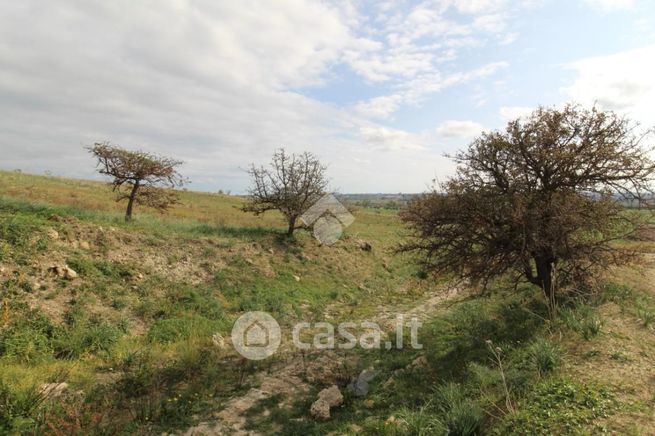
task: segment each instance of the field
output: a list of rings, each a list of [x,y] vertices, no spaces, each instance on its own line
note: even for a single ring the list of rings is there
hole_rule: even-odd
[[[273,213],[258,217],[241,212],[242,198],[219,194],[182,192],[181,203],[165,215],[137,207],[135,222],[123,223],[123,204],[116,204],[106,183],[0,172],[0,434],[330,434],[594,434],[608,432],[645,435],[655,433],[655,297],[655,243],[646,234],[642,240],[624,241],[643,253],[640,264],[607,272],[600,280],[603,290],[592,299],[563,301],[556,319],[550,320],[540,292],[527,285],[516,290],[500,280],[488,294],[423,272],[409,256],[393,254],[405,233],[393,208],[355,208],[355,221],[336,245],[324,246],[302,231],[293,242],[285,238],[282,218]],[[420,317],[422,349],[298,351],[287,340],[273,357],[259,362],[242,359],[229,344],[231,326],[242,312],[266,310],[288,331],[297,322],[375,321],[391,331],[397,313]],[[314,419],[309,412],[319,390],[337,384],[345,398],[326,421]],[[355,396],[347,386],[366,368],[375,373],[367,395]],[[76,277],[57,274],[67,266]],[[362,241],[373,249],[362,250]]]

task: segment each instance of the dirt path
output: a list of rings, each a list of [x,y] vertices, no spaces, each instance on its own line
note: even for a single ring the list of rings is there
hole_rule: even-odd
[[[247,383],[258,387],[252,388],[243,395],[230,399],[222,410],[218,411],[213,415],[215,420],[203,422],[188,429],[184,436],[218,435],[257,436],[257,432],[245,430],[247,420],[254,417],[249,411],[261,401],[280,394],[283,399],[281,406],[286,405],[311,389],[311,382],[315,380],[336,382],[343,379],[347,380],[356,374],[349,373],[343,356],[339,356],[334,350],[314,350],[311,354],[303,355],[296,351],[283,346],[287,351],[277,352],[276,361],[268,370],[263,370],[251,376]],[[442,303],[455,297],[460,291],[455,287],[446,287],[435,291],[419,302],[405,310],[395,307],[383,307],[374,317],[367,317],[366,321],[378,323],[382,329],[390,331],[395,325],[398,313],[403,315],[406,322],[414,318],[424,321],[432,314],[441,307]],[[265,409],[262,414],[267,414]]]

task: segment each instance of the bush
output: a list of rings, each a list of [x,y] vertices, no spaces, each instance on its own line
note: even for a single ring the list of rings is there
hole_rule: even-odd
[[[20,318],[6,329],[0,333],[0,354],[19,361],[23,363],[31,363],[52,355],[52,346],[51,341],[53,336],[54,328],[49,319],[36,310],[32,310],[22,314],[15,314]]]
[[[477,434],[481,428],[484,420],[484,416],[482,408],[474,401],[465,397],[463,389],[459,384],[452,383],[439,386],[436,391],[437,406],[443,416],[443,423],[447,429],[447,434],[463,436]]]
[[[561,364],[561,350],[549,340],[544,338],[539,338],[530,346],[529,351],[531,362],[540,375],[543,375],[551,372]]]
[[[598,335],[601,331],[602,327],[602,320],[595,312],[593,308],[587,305],[582,304],[578,304],[572,307],[566,307],[560,310],[559,314],[561,319],[568,328],[579,333],[587,340]]]
[[[106,322],[85,322],[77,319],[74,324],[67,328],[63,328],[58,331],[55,346],[56,356],[63,358],[77,358],[85,353],[110,352],[111,348],[122,336],[124,332],[119,327]]]
[[[175,342],[181,340],[185,340],[195,336],[209,336],[214,333],[217,328],[217,324],[201,316],[196,315],[192,316],[185,316],[169,318],[156,321],[151,327],[146,336],[150,342],[165,343]]]
[[[403,433],[408,436],[426,436],[446,433],[444,426],[429,408],[429,404],[416,410],[405,408],[400,410],[397,415],[400,422],[400,427]]]

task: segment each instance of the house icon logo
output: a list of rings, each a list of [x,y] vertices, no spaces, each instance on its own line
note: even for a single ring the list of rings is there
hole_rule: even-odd
[[[354,222],[355,218],[341,202],[340,203],[333,194],[329,193],[322,197],[315,203],[300,217],[304,224],[312,228],[314,237],[322,243],[328,245],[332,245],[341,237],[344,228],[350,225]]]
[[[231,333],[232,342],[237,352],[248,359],[255,360],[262,360],[270,356],[275,353],[279,346],[281,341],[281,333],[279,325],[275,319],[269,314],[265,312],[256,311],[245,313],[236,320]]]

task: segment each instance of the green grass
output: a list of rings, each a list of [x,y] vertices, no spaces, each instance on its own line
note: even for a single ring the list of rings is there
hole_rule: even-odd
[[[208,193],[182,192],[182,204],[163,217],[147,209],[137,209],[135,222],[127,224],[107,185],[103,183],[0,172],[0,285],[0,433],[44,433],[53,428],[68,434],[111,434],[180,432],[198,421],[211,420],[229,399],[250,390],[248,375],[271,367],[272,362],[243,362],[229,349],[219,349],[211,339],[217,333],[227,338],[233,321],[245,310],[264,310],[274,315],[285,330],[298,321],[364,320],[386,308],[401,311],[418,304],[427,292],[435,291],[441,285],[415,265],[411,257],[392,254],[404,232],[394,210],[360,208],[342,240],[332,247],[319,246],[307,232],[299,232],[293,241],[282,236],[284,224],[279,215],[253,216],[240,212],[241,198]],[[654,324],[652,299],[628,287],[609,283],[597,298],[563,305],[558,318],[551,323],[542,296],[531,287],[508,289],[498,282],[490,295],[461,297],[438,311],[419,331],[423,350],[353,350],[358,363],[347,369],[354,374],[371,365],[378,373],[366,398],[357,398],[343,385],[344,402],[327,422],[312,420],[307,413],[319,386],[293,400],[292,408],[279,407],[279,395],[264,401],[248,413],[251,428],[260,432],[306,435],[355,433],[375,435],[470,434],[516,434],[534,428],[537,434],[596,431],[595,422],[621,409],[611,389],[598,383],[585,386],[566,373],[576,363],[566,344],[600,346],[608,334],[599,307],[618,304],[644,335]],[[67,381],[70,391],[57,401],[46,401],[38,394],[41,383]],[[80,275],[75,281],[54,277],[48,267],[65,263]],[[359,238],[371,243],[373,250],[365,253],[357,245]],[[410,365],[423,354],[427,366]],[[53,229],[60,235],[56,241],[49,237]]]

